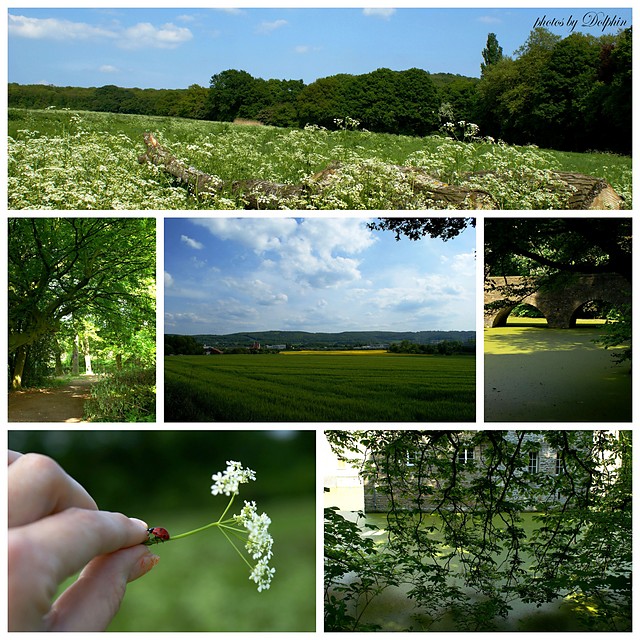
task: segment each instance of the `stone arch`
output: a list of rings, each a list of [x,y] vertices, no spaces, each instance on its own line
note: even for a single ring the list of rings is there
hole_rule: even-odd
[[[520,303],[528,303],[539,309],[546,318],[549,328],[569,328],[575,325],[575,312],[586,303],[593,300],[602,300],[616,306],[631,304],[631,284],[619,274],[583,274],[569,277],[565,274],[559,275],[555,282],[544,288],[533,290],[533,281],[525,277],[515,276],[499,278],[489,278],[485,284],[485,314],[484,321],[485,327],[503,326],[511,310]]]
[[[545,320],[547,319],[544,311],[537,306],[532,296],[528,296],[528,297],[514,304],[511,304],[500,309],[496,312],[492,326],[495,327],[502,326],[506,326],[507,321],[514,309],[522,304],[526,304],[536,309],[543,316]]]
[[[594,299],[587,300],[577,307],[574,310],[571,317],[571,326],[577,326],[577,321],[586,317],[583,311],[583,308],[590,303],[604,303],[608,308],[615,306],[612,302],[605,300],[601,298],[592,298]]]

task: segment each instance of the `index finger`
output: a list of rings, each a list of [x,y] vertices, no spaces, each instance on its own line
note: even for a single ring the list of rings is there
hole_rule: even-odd
[[[14,558],[16,568],[20,568],[22,573],[38,575],[51,578],[51,582],[44,579],[44,583],[57,585],[65,579],[79,571],[94,557],[139,544],[147,539],[146,523],[139,520],[129,518],[119,513],[74,508],[70,508],[33,523],[11,529],[9,533],[10,549],[10,566]]]
[[[52,459],[40,454],[28,453],[15,458],[8,468],[8,521],[9,527],[19,526],[37,521],[44,517],[72,507],[97,510],[97,506],[94,500],[82,486],[70,476]]]

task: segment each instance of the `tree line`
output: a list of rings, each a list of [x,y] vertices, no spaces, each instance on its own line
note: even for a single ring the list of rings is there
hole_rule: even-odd
[[[543,28],[535,28],[513,57],[504,56],[495,33],[488,36],[479,79],[446,73],[434,74],[415,68],[399,71],[382,68],[362,75],[340,74],[321,78],[307,85],[301,80],[258,79],[244,70],[229,69],[211,76],[209,88],[195,84],[186,89],[170,90],[123,88],[112,85],[95,88],[58,87],[9,83],[8,104],[12,107],[37,108],[51,107],[178,117],[230,122],[236,119],[256,120],[269,126],[302,127],[311,124],[333,129],[355,127],[375,132],[422,136],[438,132],[446,122],[472,122],[479,125],[481,134],[515,144],[534,144],[549,148],[578,151],[596,149],[631,154],[631,27],[613,35],[592,36],[574,32],[565,39]]]
[[[399,343],[392,343],[387,350],[391,353],[422,354],[431,355],[475,355],[476,351],[475,341],[467,341],[467,342],[443,340],[435,343],[423,344],[418,344],[407,340],[404,340]]]

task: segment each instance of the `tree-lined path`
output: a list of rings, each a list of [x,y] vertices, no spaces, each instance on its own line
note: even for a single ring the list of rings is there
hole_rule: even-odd
[[[84,375],[72,380],[64,386],[60,386],[14,391],[9,393],[8,408],[8,416],[9,422],[58,422],[75,423],[88,422],[83,418],[84,412],[84,405],[90,394],[91,385],[96,382],[98,376],[90,375]]]
[[[147,420],[155,411],[155,319],[156,227],[154,218],[10,218],[8,225],[8,366],[10,421],[83,421],[85,401],[91,396],[91,414],[93,420],[122,421]],[[71,376],[67,382],[61,377],[65,374]]]

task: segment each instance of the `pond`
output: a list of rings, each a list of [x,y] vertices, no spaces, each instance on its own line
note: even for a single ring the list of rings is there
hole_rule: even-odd
[[[617,364],[611,359],[615,349],[606,350],[593,342],[603,333],[601,324],[585,323],[571,329],[552,329],[531,319],[510,320],[508,326],[484,329],[484,369],[485,389],[484,412],[486,421],[587,422],[630,422],[632,418],[632,387],[629,363]]]
[[[389,587],[373,599],[360,619],[361,624],[378,624],[381,631],[393,632],[410,631],[458,631],[453,615],[447,614],[434,624],[428,616],[421,613],[415,602],[408,597],[409,584],[402,584],[397,587]],[[577,632],[590,630],[579,620],[578,610],[590,605],[568,598],[560,598],[539,607],[519,601],[512,601],[510,614],[506,619],[496,618],[495,623],[495,631]],[[386,514],[367,514],[366,520],[358,519],[358,523],[362,528],[366,524],[376,525],[380,530],[363,530],[363,535],[372,537],[378,544],[384,544],[387,538],[386,529],[387,523]],[[535,527],[534,514],[525,512],[522,516],[522,525],[527,533],[531,533]],[[340,512],[345,517],[355,522],[356,518],[354,512]],[[354,575],[350,574],[345,577],[346,582],[355,579]]]

